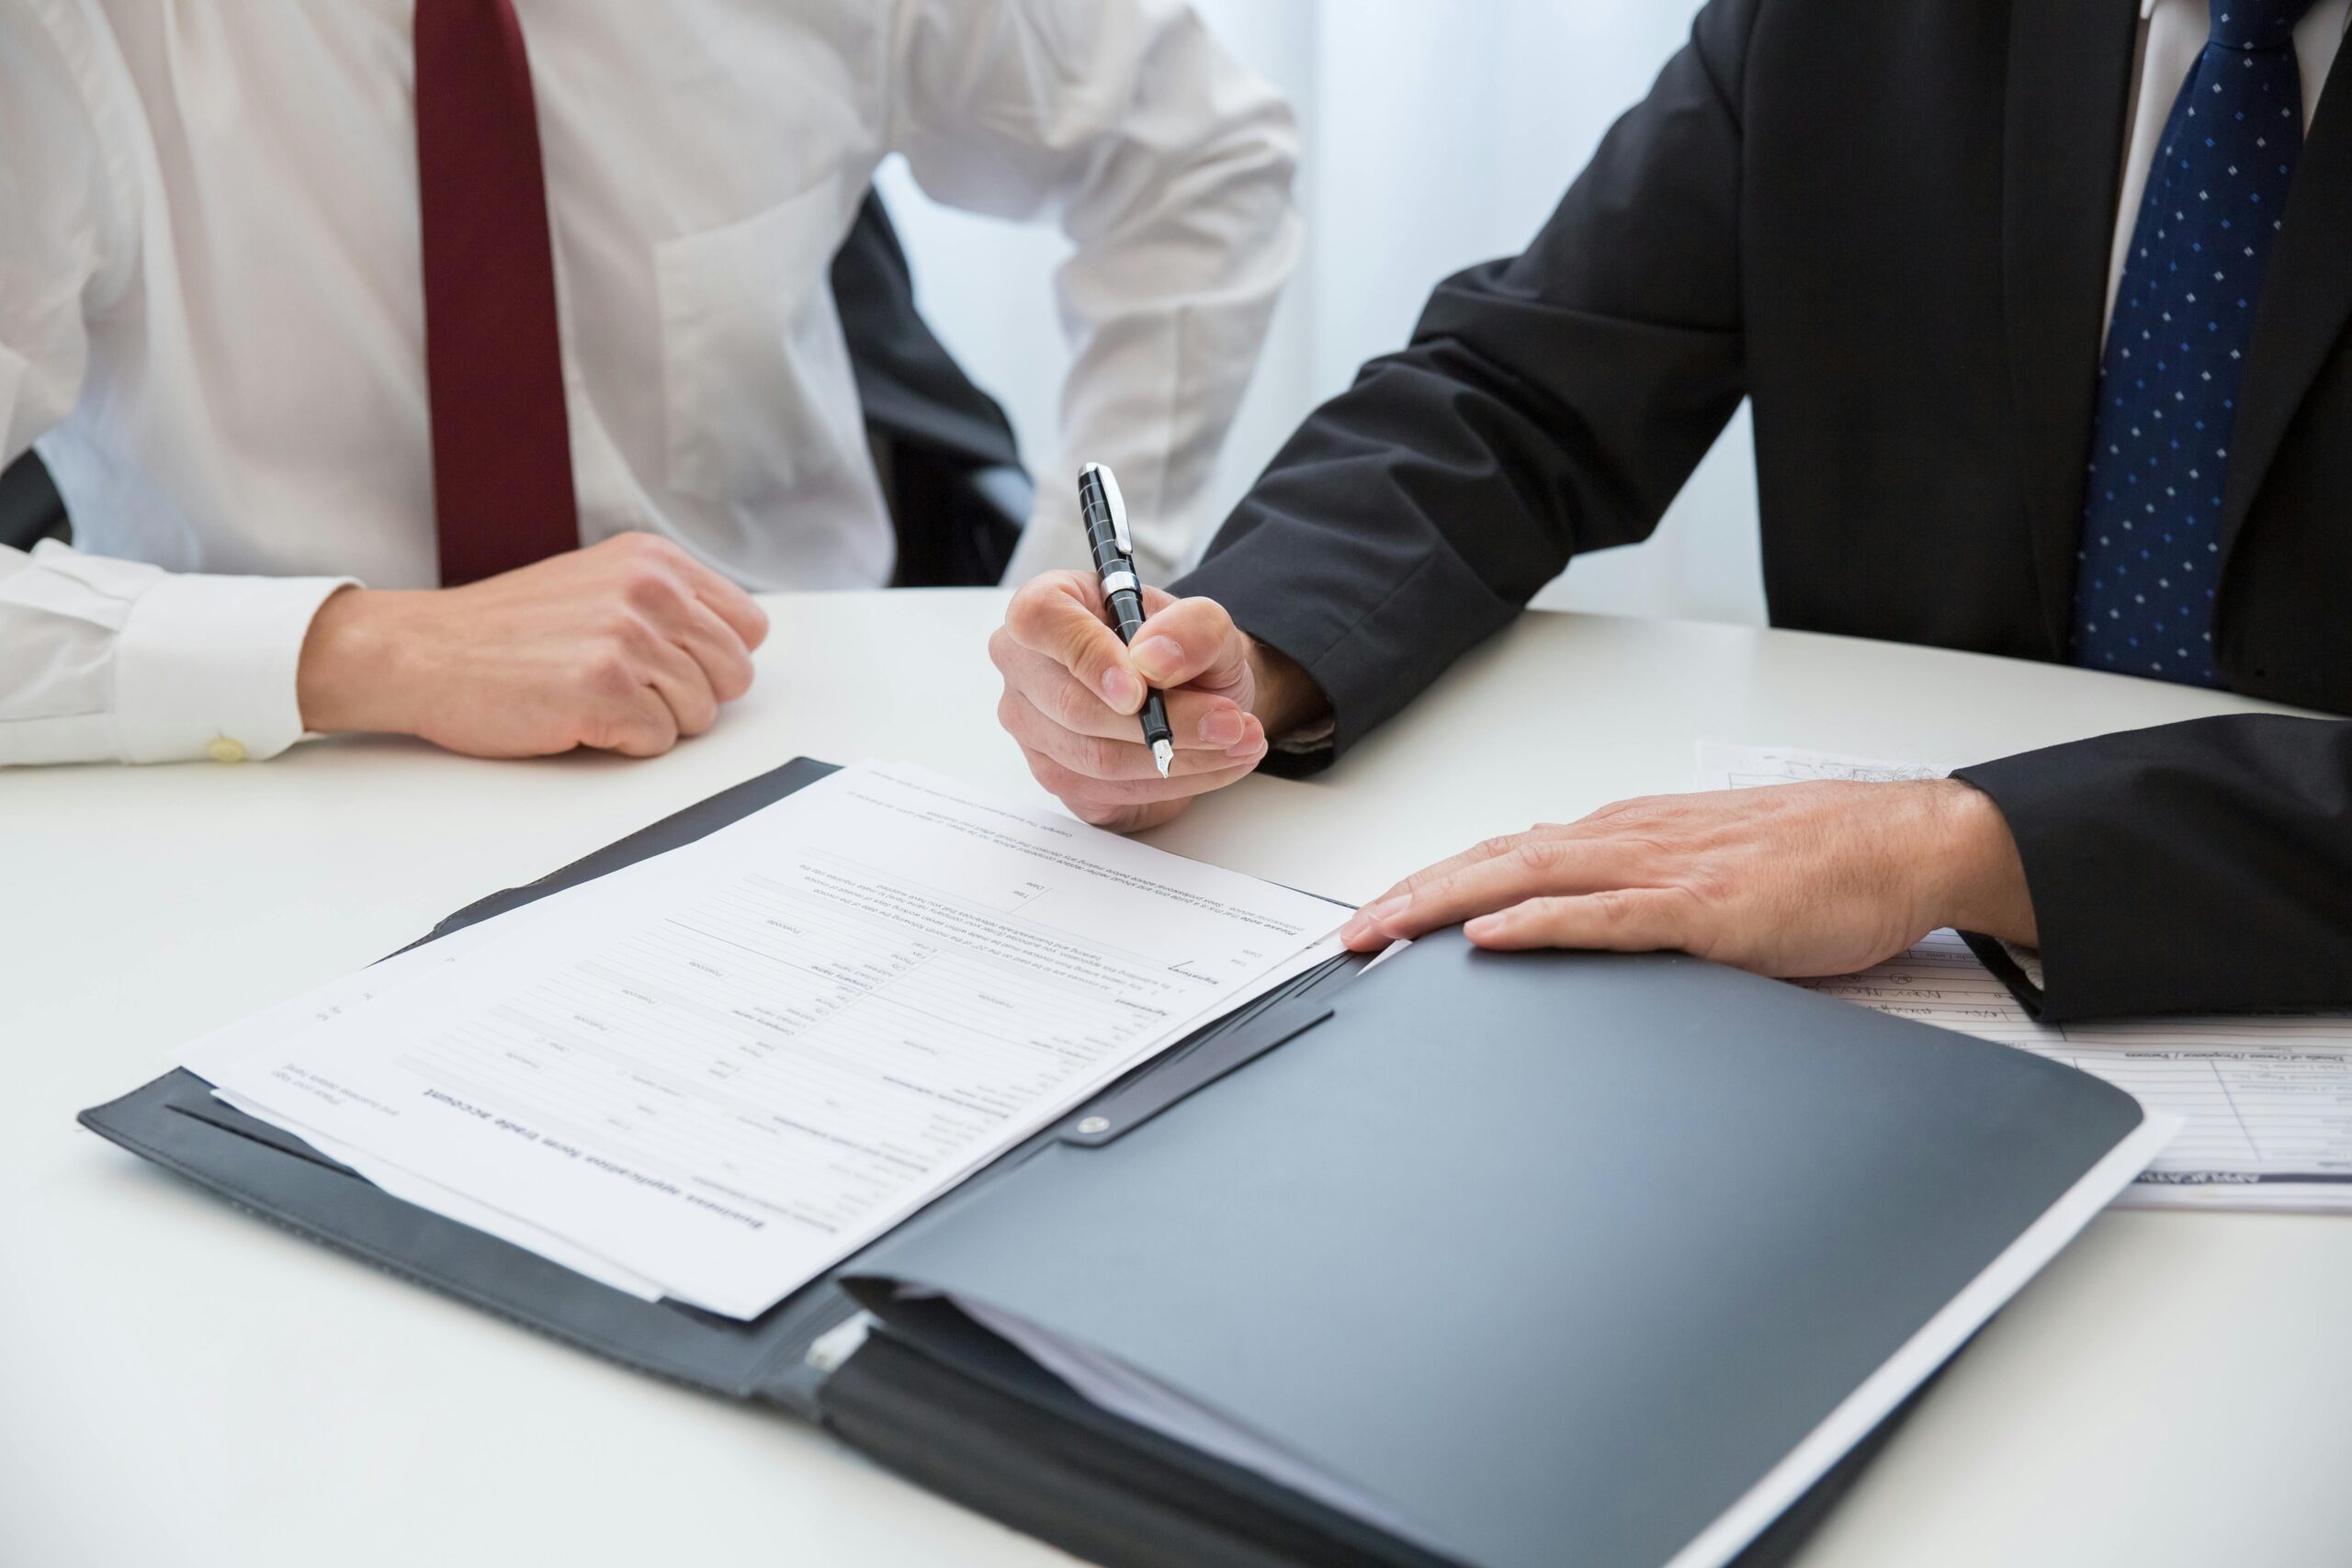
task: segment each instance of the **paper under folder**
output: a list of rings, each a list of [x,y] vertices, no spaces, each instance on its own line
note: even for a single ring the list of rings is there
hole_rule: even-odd
[[[1104,1564],[1763,1564],[1786,1556],[1908,1396],[2146,1160],[2162,1134],[2126,1094],[2056,1065],[1675,955],[1480,954],[1453,934],[1425,940],[1380,966],[1328,964],[1203,1029],[761,1316],[744,1322],[630,1295],[389,1195],[286,1134],[225,1108],[191,1075],[175,1072],[81,1118],[92,1130],[266,1216],[389,1269],[634,1367],[813,1419],[919,1482]],[[492,897],[444,921],[435,937],[707,834],[831,771],[803,760],[726,792],[530,886]]]

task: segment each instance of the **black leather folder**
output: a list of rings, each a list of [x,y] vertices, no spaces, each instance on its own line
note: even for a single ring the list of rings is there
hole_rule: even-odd
[[[1770,1564],[1787,1557],[1939,1363],[1998,1303],[1971,1283],[2050,1227],[2143,1121],[2136,1101],[2096,1079],[2007,1048],[1871,1012],[1679,955],[1487,954],[1451,933],[1424,940],[1374,969],[1339,960],[1203,1029],[753,1321],[641,1301],[383,1192],[291,1136],[227,1108],[179,1070],[80,1118],[93,1131],[287,1227],[593,1352],[707,1391],[782,1405],[933,1489],[1113,1568],[1245,1565]],[[494,895],[443,920],[430,939],[695,839],[832,771],[803,759],[720,794],[528,886]],[[1072,1347],[1331,1483],[1309,1487],[1091,1397],[1036,1341]]]

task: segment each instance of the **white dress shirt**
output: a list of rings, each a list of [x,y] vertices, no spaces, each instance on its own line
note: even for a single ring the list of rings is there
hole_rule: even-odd
[[[1063,455],[1045,466],[1024,567],[1083,561],[1072,485],[1052,481],[1095,459],[1119,471],[1146,570],[1166,574],[1208,525],[1203,493],[1299,242],[1289,190],[1296,138],[1285,106],[1226,56],[1180,0],[520,0],[544,149],[582,543],[650,529],[753,590],[880,585],[894,547],[827,278],[876,163],[897,151],[934,197],[1012,220],[1056,214],[1077,248],[1055,283],[1075,360],[1063,398]],[[293,675],[311,614],[339,582],[431,587],[435,562],[421,291],[409,0],[0,0],[0,459],[37,443],[69,505],[80,550],[0,551],[0,762],[271,755],[300,736]]]

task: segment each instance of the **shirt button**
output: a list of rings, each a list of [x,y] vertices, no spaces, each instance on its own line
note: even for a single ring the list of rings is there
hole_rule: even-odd
[[[207,747],[208,755],[216,762],[233,763],[245,760],[247,754],[244,747],[236,739],[226,737],[220,737],[213,739]]]

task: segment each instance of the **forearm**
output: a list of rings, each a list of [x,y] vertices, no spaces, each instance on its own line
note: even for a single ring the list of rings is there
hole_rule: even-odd
[[[1737,84],[1749,6],[1715,4],[1702,13],[1693,44],[1669,62],[1647,100],[1625,116],[1524,254],[1462,273],[1435,290],[1408,347],[1369,364],[1353,386],[1312,413],[1175,591],[1219,599],[1244,628],[1302,663],[1330,701],[1332,757],[1400,709],[1469,649],[1507,624],[1578,552],[1644,538],[1740,400],[1742,352],[1737,254],[1739,125],[1723,84]]]

